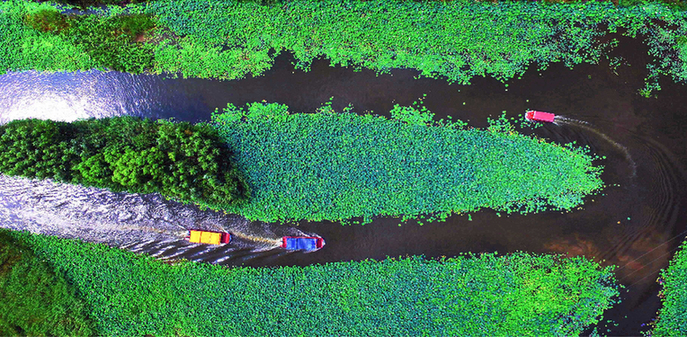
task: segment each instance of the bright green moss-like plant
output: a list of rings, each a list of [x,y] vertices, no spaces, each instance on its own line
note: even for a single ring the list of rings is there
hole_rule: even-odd
[[[102,67],[117,71],[139,73],[152,68],[154,63],[154,58],[152,46],[134,41],[145,32],[155,27],[154,21],[147,15],[137,14],[110,17],[90,16],[76,16],[70,18],[71,29],[61,32],[65,39],[84,49],[93,60]]]
[[[23,238],[14,237],[8,229],[0,229],[0,336],[91,336],[95,334],[94,327],[94,322],[89,319],[86,303],[75,294],[75,289],[71,286],[62,273],[55,272],[49,263],[35,255],[30,247]]]
[[[667,270],[662,270],[659,280],[663,287],[660,293],[661,299],[663,306],[660,310],[658,319],[654,324],[654,329],[645,335],[656,336],[683,336],[687,335],[687,241],[681,245],[679,250],[671,261]]]
[[[110,5],[124,5],[134,3],[139,3],[148,1],[152,0],[56,0],[52,1],[54,2],[67,5],[75,6],[83,9],[87,9],[87,7],[95,6]]]
[[[504,256],[488,254],[431,260],[415,257],[379,261],[341,262],[306,267],[252,268],[230,268],[186,262],[170,265],[155,261],[151,258],[97,244],[22,233],[15,234],[30,239],[38,253],[68,275],[89,305],[100,335],[121,335],[264,336],[324,335],[329,336],[469,336],[478,335],[501,336],[565,336],[578,335],[587,327],[601,320],[602,313],[617,301],[618,289],[610,266],[604,268],[584,257],[564,258],[560,256],[517,253]]]
[[[401,120],[369,115],[361,116],[349,111],[338,114],[326,106],[317,113],[289,113],[286,105],[253,103],[245,111],[230,104],[224,111],[213,115],[213,120],[222,137],[235,152],[234,158],[240,170],[245,173],[253,196],[247,203],[225,209],[252,219],[266,221],[312,220],[342,220],[362,216],[368,223],[373,216],[393,216],[414,217],[424,214],[440,214],[440,218],[452,212],[473,212],[483,208],[526,213],[548,209],[570,209],[581,204],[584,196],[601,188],[600,167],[592,167],[592,158],[581,149],[571,149],[515,133],[505,120],[493,121],[489,130],[465,129],[462,122],[431,121],[431,113],[408,107],[395,107],[392,114]]]

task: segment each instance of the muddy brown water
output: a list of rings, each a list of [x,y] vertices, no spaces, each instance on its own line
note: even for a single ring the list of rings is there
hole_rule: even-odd
[[[418,225],[412,221],[399,227],[399,219],[381,218],[364,226],[323,222],[298,224],[297,229],[326,238],[326,247],[314,253],[235,253],[239,258],[222,260],[221,264],[255,266],[311,265],[332,262],[416,255],[430,257],[455,256],[465,252],[508,252],[565,253],[571,256],[584,255],[607,265],[616,265],[619,282],[624,285],[620,303],[604,315],[613,322],[599,324],[599,331],[613,335],[638,335],[653,318],[661,305],[657,295],[660,287],[655,281],[661,268],[665,268],[687,233],[686,186],[687,145],[687,87],[661,77],[662,90],[653,98],[644,98],[636,94],[646,76],[647,48],[640,42],[617,36],[621,43],[611,55],[623,55],[627,59],[614,73],[603,60],[600,65],[578,65],[572,71],[557,63],[541,73],[533,67],[520,79],[510,80],[508,88],[494,79],[474,78],[470,86],[449,85],[444,79],[415,79],[419,72],[408,70],[395,70],[388,75],[329,66],[328,60],[316,60],[308,73],[293,69],[291,56],[287,54],[278,57],[273,68],[263,76],[228,82],[196,79],[163,79],[157,76],[102,73],[41,75],[34,73],[0,75],[0,124],[16,118],[36,117],[66,120],[127,114],[198,122],[209,120],[210,112],[231,102],[237,105],[263,100],[287,104],[294,111],[312,111],[333,96],[333,107],[339,110],[351,102],[358,113],[371,112],[386,116],[394,104],[409,105],[426,93],[425,105],[440,119],[452,116],[469,122],[471,126],[486,127],[488,117],[498,117],[504,109],[508,116],[522,115],[526,109],[549,111],[578,122],[521,130],[561,143],[575,141],[608,158],[597,163],[606,166],[602,178],[607,185],[602,194],[589,197],[582,208],[571,212],[545,212],[540,214],[499,216],[494,211],[486,210],[473,214],[470,222],[466,216],[454,216],[443,222]],[[218,256],[228,251],[217,250]]]

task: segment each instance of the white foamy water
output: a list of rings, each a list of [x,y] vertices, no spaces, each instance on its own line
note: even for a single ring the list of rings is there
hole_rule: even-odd
[[[167,200],[156,194],[143,195],[139,194],[114,193],[104,189],[90,188],[45,180],[36,180],[0,175],[0,227],[16,230],[27,230],[34,233],[106,244],[162,258],[180,258],[216,263],[231,260],[234,253],[244,261],[253,255],[274,249],[280,250],[281,236],[312,235],[291,227],[250,221],[241,216],[208,210],[202,210],[197,207]],[[232,233],[232,242],[222,245],[208,245],[191,243],[186,240],[189,228]]]

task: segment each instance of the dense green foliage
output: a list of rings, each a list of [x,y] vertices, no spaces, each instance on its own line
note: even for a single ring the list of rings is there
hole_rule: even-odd
[[[670,265],[667,270],[662,270],[660,279],[664,289],[659,293],[662,298],[663,307],[660,309],[659,316],[654,328],[650,333],[653,336],[687,336],[687,241],[685,241],[670,263]]]
[[[29,13],[27,7],[31,7],[33,12],[53,8],[45,3],[41,5],[19,1],[0,2],[0,71],[11,70],[56,70],[75,71],[102,67],[94,62],[81,46],[75,45],[67,40],[60,34],[47,33],[31,28],[30,24],[36,25],[43,20],[61,26],[57,15],[47,14],[40,20],[34,20],[27,17]]]
[[[103,68],[108,68],[112,70],[136,73],[140,73],[153,67],[153,50],[151,45],[134,42],[136,38],[156,25],[149,16],[141,14],[116,16],[102,18],[98,16],[70,16],[51,9],[43,9],[25,16],[25,22],[30,26],[39,31],[61,36],[67,41],[86,52],[96,64]]]
[[[349,110],[337,114],[327,104],[317,113],[289,113],[286,105],[254,103],[245,111],[231,105],[221,114],[216,112],[213,117],[221,136],[235,152],[236,165],[246,174],[252,195],[247,204],[228,207],[230,211],[261,221],[308,220],[339,220],[362,216],[367,223],[372,216],[398,216],[415,217],[422,214],[432,214],[442,218],[453,212],[472,212],[484,208],[525,213],[539,211],[549,206],[554,209],[570,209],[581,204],[584,195],[594,192],[603,185],[599,177],[601,168],[592,166],[592,158],[581,149],[571,149],[516,133],[504,119],[497,121],[487,130],[465,129],[463,122],[432,122],[432,114],[409,107],[397,107],[391,112],[394,119],[370,115],[357,115]]]
[[[129,4],[145,2],[151,0],[48,0],[50,1],[61,4],[74,6],[83,9],[93,6],[112,5],[118,5],[120,6]],[[47,0],[33,0],[40,2],[44,2]]]
[[[23,70],[31,69],[44,70],[64,70],[71,71],[93,69],[108,69],[136,73],[140,73],[153,67],[154,53],[152,45],[136,41],[155,26],[155,22],[147,14],[115,15],[122,11],[115,11],[109,16],[67,15],[61,14],[50,5],[11,1],[0,5],[0,21],[6,26],[0,28],[0,69]]]
[[[314,58],[324,57],[339,65],[374,69],[382,73],[394,68],[410,68],[419,70],[422,76],[445,77],[451,82],[466,84],[475,76],[492,76],[503,81],[519,76],[533,63],[543,70],[552,62],[564,62],[568,67],[585,62],[597,63],[615,41],[599,45],[598,38],[621,27],[629,29],[626,34],[635,37],[638,32],[645,35],[653,53],[660,61],[651,67],[653,77],[648,79],[653,89],[660,89],[656,82],[658,74],[671,75],[677,81],[687,82],[687,51],[675,39],[687,33],[686,13],[673,11],[661,3],[629,7],[617,7],[610,3],[591,2],[562,5],[526,2],[479,3],[457,1],[453,2],[371,1],[294,1],[268,7],[222,1],[189,1],[179,4],[173,0],[160,0],[148,5],[146,12],[157,16],[161,23],[183,37],[178,43],[158,45],[156,52],[156,72],[179,72],[192,77],[239,78],[249,73],[257,76],[269,68],[272,57],[267,54],[272,49],[277,54],[284,50],[293,52],[297,60],[297,67],[307,69]],[[675,30],[659,26],[652,19],[661,20],[679,27]],[[608,25],[605,32],[601,30],[600,24]]]
[[[596,263],[581,257],[567,259],[560,256],[520,253],[504,256],[489,254],[451,258],[436,261],[414,257],[396,260],[349,262],[341,262],[306,267],[254,268],[232,268],[185,262],[170,266],[147,257],[102,245],[15,232],[32,242],[37,252],[67,275],[90,306],[100,334],[108,336],[158,335],[227,336],[294,336],[305,335],[348,336],[389,336],[428,335],[432,336],[503,335],[577,335],[586,327],[599,321],[604,310],[612,306],[618,293],[611,267],[602,268]]]
[[[0,229],[0,336],[89,336],[94,334],[94,324],[88,317],[85,302],[76,296],[74,288],[70,286],[62,273],[55,273],[51,266],[42,259],[37,258],[30,247],[21,239],[10,235],[10,230]]]
[[[247,191],[239,173],[229,161],[230,152],[219,140],[217,133],[209,124],[175,123],[161,120],[156,122],[133,117],[108,118],[83,120],[70,123],[34,119],[16,120],[0,126],[0,173],[34,178],[51,178],[60,181],[135,193],[158,193],[181,201],[200,202],[216,207],[238,202],[247,197]]]
[[[563,62],[568,66],[588,62],[597,63],[617,41],[598,44],[599,37],[623,29],[628,36],[644,35],[656,62],[648,65],[650,71],[643,95],[660,88],[657,81],[660,75],[667,75],[679,82],[687,82],[687,45],[682,37],[687,35],[687,13],[659,3],[648,3],[635,6],[616,6],[609,2],[589,2],[569,4],[555,4],[536,2],[424,2],[376,0],[369,1],[303,0],[275,3],[265,6],[252,2],[216,0],[159,0],[127,7],[128,13],[153,15],[160,29],[148,43],[130,43],[130,36],[119,34],[109,35],[104,32],[117,32],[114,16],[124,11],[116,6],[102,16],[74,19],[78,27],[56,35],[50,32],[41,33],[21,23],[24,17],[51,6],[11,0],[0,4],[0,69],[74,70],[106,67],[137,72],[147,69],[157,73],[181,74],[188,77],[239,79],[249,74],[260,75],[271,67],[275,56],[284,51],[294,52],[298,68],[307,69],[314,58],[325,57],[334,65],[351,66],[386,72],[394,68],[416,68],[423,76],[447,78],[451,82],[468,84],[474,76],[492,76],[503,81],[520,76],[532,63],[544,70],[551,62]],[[619,59],[611,59],[611,66],[619,65]]]

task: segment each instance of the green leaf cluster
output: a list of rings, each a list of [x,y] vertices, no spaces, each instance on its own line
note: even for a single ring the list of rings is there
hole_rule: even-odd
[[[330,263],[304,267],[254,268],[230,268],[182,261],[171,265],[140,255],[102,245],[16,232],[32,242],[37,252],[70,278],[91,309],[100,335],[280,336],[318,335],[355,336],[464,336],[473,335],[508,336],[542,335],[563,336],[578,335],[587,327],[600,321],[603,312],[617,302],[618,291],[611,267],[603,267],[583,257],[567,258],[556,255],[538,255],[518,252],[504,256],[493,254],[470,255],[431,260],[420,257]]]
[[[229,104],[222,114],[216,111],[212,118],[222,138],[235,151],[234,157],[240,170],[246,174],[247,182],[253,194],[247,203],[225,209],[254,220],[269,221],[312,220],[344,220],[362,216],[367,223],[374,216],[418,217],[423,214],[433,214],[443,218],[449,213],[473,212],[483,208],[525,213],[551,209],[571,209],[580,205],[583,197],[601,188],[600,167],[594,167],[590,156],[582,149],[573,149],[516,133],[502,121],[486,130],[464,129],[463,122],[432,122],[430,113],[410,107],[395,107],[393,112],[400,120],[371,115],[358,115],[349,110],[338,114],[328,107],[316,113],[289,113],[287,106],[274,103],[251,103],[245,110]]]
[[[87,7],[95,6],[110,5],[122,5],[127,4],[140,3],[145,2],[151,0],[53,0],[53,2],[61,4],[69,5],[81,8],[82,9],[87,9]]]
[[[62,18],[51,5],[12,0],[7,2],[0,2],[0,73],[10,70],[16,71],[25,70],[54,71],[72,71],[93,69],[98,66],[82,48],[67,40],[58,32],[65,29],[69,22],[62,22]],[[43,17],[35,17],[30,14],[44,12]],[[51,30],[51,32],[44,32],[40,30]]]
[[[77,296],[74,287],[70,285],[63,273],[55,272],[49,263],[34,254],[31,247],[22,238],[13,236],[9,230],[0,228],[0,336],[91,336],[95,334],[95,324],[88,316],[88,305]]]
[[[231,152],[219,139],[216,131],[208,124],[175,123],[162,120],[156,122],[128,116],[121,117],[83,120],[70,123],[33,119],[12,121],[0,127],[0,173],[35,178],[50,178],[60,181],[109,189],[113,191],[126,191],[134,193],[156,193],[185,202],[199,202],[216,207],[240,202],[248,196],[246,185],[230,161]]]
[[[134,73],[141,73],[147,69],[153,69],[154,54],[152,45],[136,41],[157,26],[151,16],[139,13],[120,15],[113,13],[109,15],[68,15],[60,13],[57,9],[47,4],[36,4],[19,1],[10,1],[0,5],[0,20],[9,21],[16,26],[11,29],[5,28],[6,32],[0,31],[0,36],[10,41],[16,41],[20,44],[8,44],[7,48],[15,46],[15,50],[5,52],[18,54],[1,70],[26,70],[30,69],[56,71],[68,71],[98,69],[102,70],[106,69]]]
[[[687,241],[685,241],[672,259],[668,268],[660,272],[659,282],[664,286],[659,294],[663,306],[659,312],[658,320],[653,323],[654,327],[647,335],[654,336],[682,336],[687,335]]]

